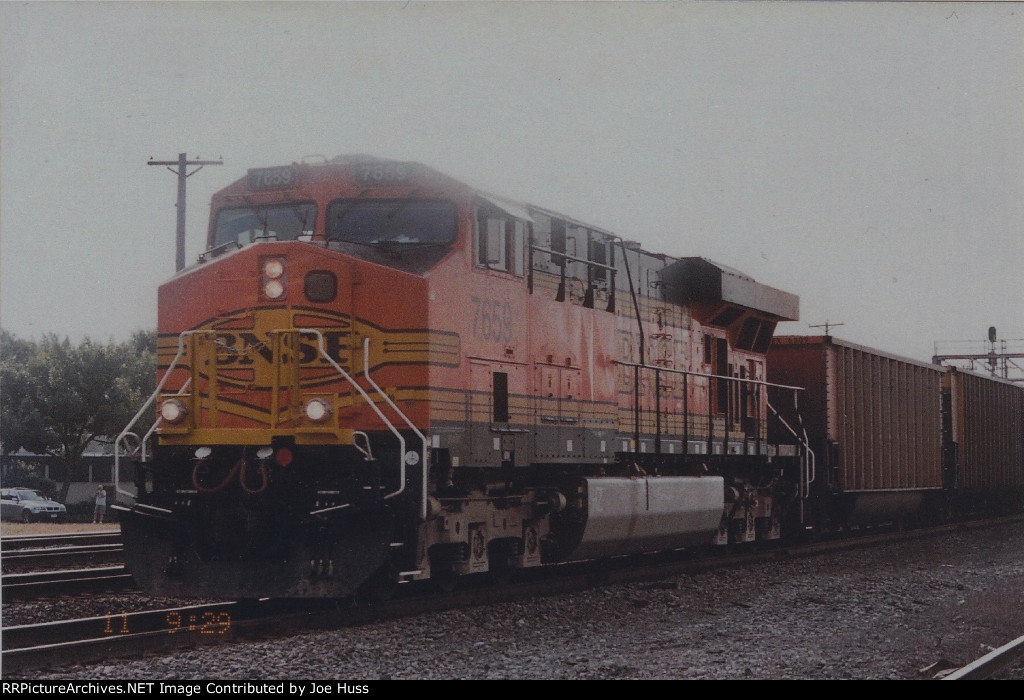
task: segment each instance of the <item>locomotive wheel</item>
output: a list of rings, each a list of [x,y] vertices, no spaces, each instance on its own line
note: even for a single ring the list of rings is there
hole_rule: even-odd
[[[432,574],[431,580],[438,589],[443,592],[448,594],[453,593],[456,588],[459,578],[459,574],[449,568],[445,568]]]
[[[509,584],[513,578],[514,574],[514,569],[510,566],[506,564],[492,564],[489,570],[489,578],[496,586],[504,586]]]
[[[385,602],[394,597],[399,585],[399,570],[389,558],[361,587],[359,591],[359,597],[369,602]]]

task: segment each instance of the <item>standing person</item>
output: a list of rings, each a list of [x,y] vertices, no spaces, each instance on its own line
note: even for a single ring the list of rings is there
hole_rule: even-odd
[[[98,486],[95,497],[94,524],[102,524],[106,505],[106,492],[102,484]]]

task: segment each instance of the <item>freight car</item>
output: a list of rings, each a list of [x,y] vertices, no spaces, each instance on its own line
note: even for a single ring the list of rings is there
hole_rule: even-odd
[[[769,380],[804,386],[799,412],[817,462],[805,505],[805,526],[825,531],[886,522],[933,522],[953,517],[1020,510],[1024,491],[1024,388],[1007,381],[901,357],[829,336],[776,336],[768,354]],[[784,409],[789,421],[797,417]]]
[[[1016,512],[1024,509],[1024,387],[1011,382],[950,367],[944,375],[942,384],[944,443],[944,465],[954,513],[999,512]]]
[[[136,492],[121,515],[127,565],[140,585],[153,594],[221,597],[344,597],[360,590],[388,596],[399,582],[429,579],[449,589],[461,575],[488,573],[503,580],[517,569],[679,547],[772,540],[822,523],[887,518],[928,505],[957,486],[941,469],[954,461],[954,441],[939,435],[946,423],[962,432],[957,447],[980,474],[973,399],[960,401],[958,383],[938,368],[895,360],[852,360],[853,373],[878,365],[878,384],[895,386],[876,396],[864,378],[852,377],[852,400],[875,412],[855,424],[852,443],[843,432],[822,436],[821,375],[805,369],[777,378],[769,354],[778,322],[798,319],[798,298],[707,259],[666,256],[564,214],[487,193],[419,164],[348,155],[329,161],[255,169],[213,196],[207,248],[198,261],[159,287],[158,389],[116,443],[136,460]],[[884,406],[912,393],[912,406],[887,417]],[[156,402],[157,420],[146,434],[135,427]],[[895,462],[883,432],[899,424]],[[1005,466],[1011,485],[1022,470],[1018,453]]]
[[[771,381],[788,381],[806,388],[799,409],[816,456],[816,473],[808,496],[809,521],[819,528],[832,529],[851,524],[866,524],[904,519],[941,510],[944,493],[942,466],[943,442],[941,408],[943,368],[882,352],[828,336],[788,336],[775,338],[768,357]]]

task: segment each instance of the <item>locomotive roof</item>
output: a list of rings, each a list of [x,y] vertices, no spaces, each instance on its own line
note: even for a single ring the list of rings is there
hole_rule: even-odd
[[[723,302],[761,312],[777,320],[797,320],[799,316],[799,296],[756,282],[749,276],[735,269],[701,257],[678,257],[646,250],[637,242],[624,240],[620,235],[547,208],[492,193],[418,162],[396,160],[357,153],[338,155],[320,164],[302,163],[307,166],[354,165],[370,163],[411,165],[419,174],[446,183],[455,189],[461,189],[520,220],[535,222],[537,215],[560,219],[571,225],[619,240],[629,250],[661,260],[664,265],[658,272],[665,283],[665,292],[668,300],[677,303],[706,302]],[[235,184],[241,185],[244,179]]]

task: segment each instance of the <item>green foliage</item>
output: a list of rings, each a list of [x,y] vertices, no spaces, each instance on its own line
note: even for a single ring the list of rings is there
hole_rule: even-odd
[[[58,484],[52,480],[45,478],[41,468],[27,463],[21,460],[17,460],[7,469],[2,478],[2,484],[4,488],[23,487],[36,490],[50,498],[55,498],[58,492]]]
[[[61,491],[61,501],[66,498],[71,471],[91,441],[109,441],[116,437],[155,388],[156,354],[156,333],[139,331],[128,342],[99,344],[87,338],[76,346],[53,334],[46,335],[38,343],[18,339],[6,332],[0,333],[0,447],[7,454],[23,448],[33,453],[55,455],[65,464],[67,477]]]

